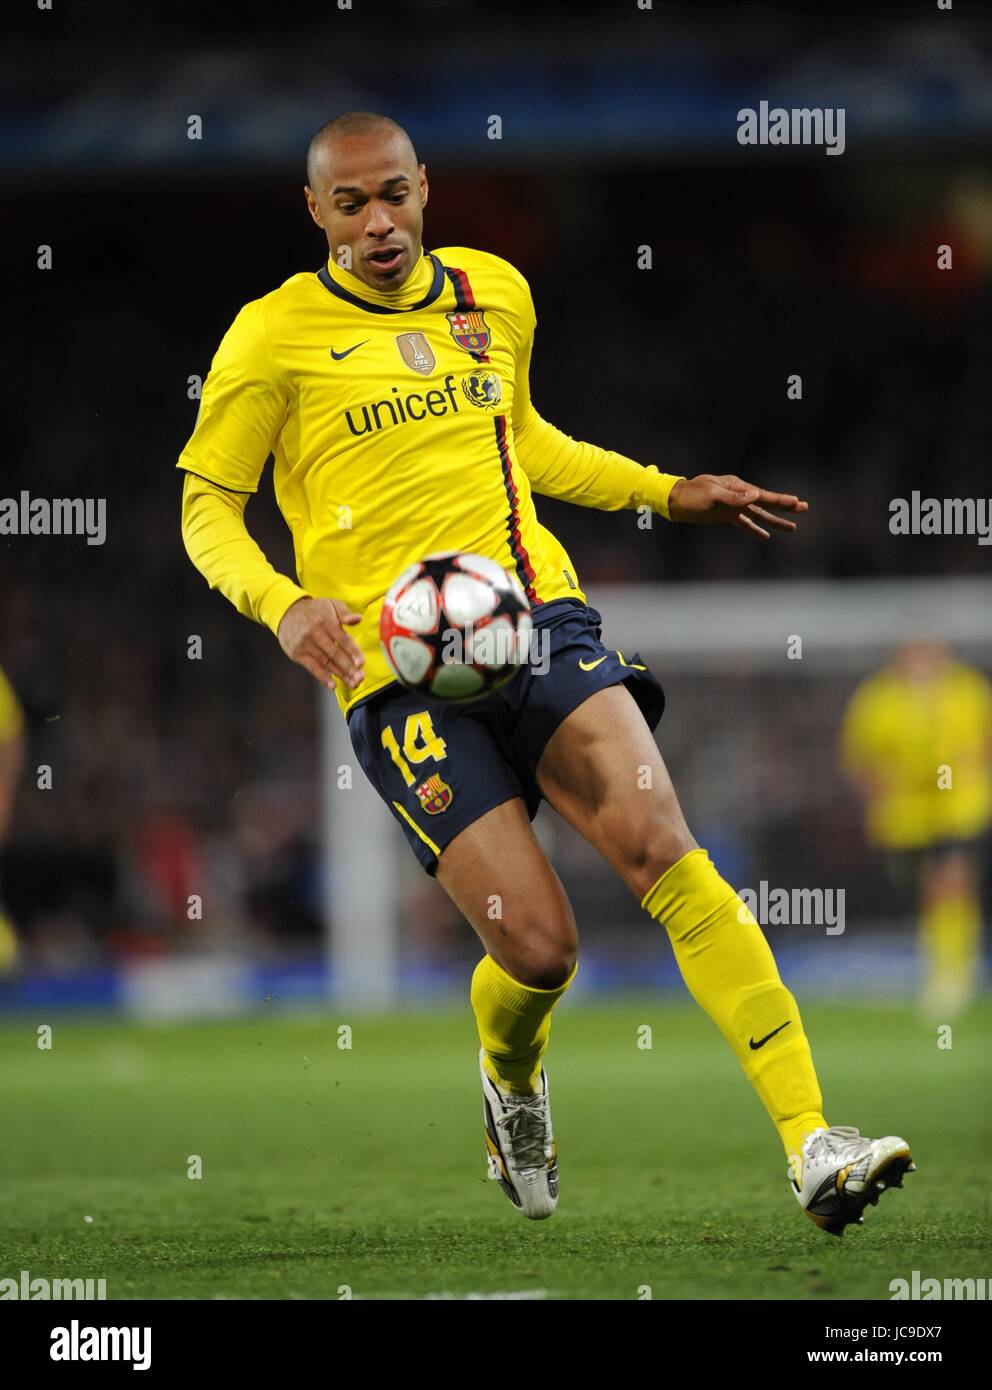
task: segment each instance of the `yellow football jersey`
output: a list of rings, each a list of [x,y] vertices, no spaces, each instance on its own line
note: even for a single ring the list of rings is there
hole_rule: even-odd
[[[921,848],[943,839],[969,839],[982,833],[992,822],[992,687],[982,673],[962,663],[950,662],[934,682],[924,685],[906,679],[891,669],[880,671],[863,682],[855,692],[846,712],[842,731],[843,758],[849,771],[867,777],[873,785],[866,808],[868,836],[874,844],[891,849]]]
[[[395,293],[378,292],[330,260],[319,272],[295,274],[276,290],[244,306],[220,344],[204,385],[197,423],[177,467],[237,495],[230,507],[234,517],[257,487],[269,454],[273,453],[276,502],[292,532],[298,584],[264,566],[250,581],[223,564],[223,547],[183,523],[187,546],[200,570],[241,609],[276,630],[285,610],[304,593],[343,600],[363,619],[348,631],[366,655],[365,681],[354,691],[336,682],[342,709],[394,680],[377,635],[382,598],[404,568],[434,551],[456,550],[480,553],[516,573],[534,606],[563,596],[584,597],[574,566],[560,543],[536,518],[534,491],[609,510],[645,505],[667,516],[667,499],[676,478],[568,436],[541,419],[531,403],[528,378],[536,317],[528,285],[518,270],[497,256],[463,247],[423,253],[406,283]]]
[[[4,672],[0,669],[0,742],[7,742],[16,738],[23,730],[24,718],[21,706]]]

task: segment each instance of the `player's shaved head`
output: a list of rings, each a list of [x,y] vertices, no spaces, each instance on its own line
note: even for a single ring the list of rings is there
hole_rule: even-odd
[[[317,189],[324,155],[330,153],[335,143],[346,137],[367,138],[377,136],[395,136],[406,147],[405,151],[413,168],[417,166],[418,161],[412,141],[404,128],[389,117],[382,114],[368,111],[350,111],[335,117],[325,123],[314,135],[308,148],[307,161],[307,182],[311,188]]]
[[[332,261],[376,289],[388,291],[401,288],[422,258],[423,210],[429,197],[425,166],[419,163],[411,139],[403,127],[386,115],[367,111],[350,111],[327,122],[315,133],[308,148],[305,195],[311,218],[325,232]]]

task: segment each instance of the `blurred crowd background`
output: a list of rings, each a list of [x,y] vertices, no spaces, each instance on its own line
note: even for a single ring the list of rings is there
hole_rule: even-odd
[[[810,499],[800,537],[760,544],[735,531],[677,527],[539,501],[539,516],[568,546],[584,585],[651,583],[662,606],[683,582],[988,576],[990,552],[973,537],[892,536],[888,503],[911,494],[987,498],[992,362],[992,28],[987,17],[885,8],[828,29],[783,7],[568,7],[567,14],[477,4],[295,7],[284,13],[203,6],[65,4],[13,21],[0,61],[5,88],[0,141],[11,341],[3,495],[106,497],[107,543],[89,548],[81,537],[0,537],[0,660],[27,714],[28,763],[0,864],[2,892],[23,941],[22,969],[39,979],[110,969],[115,962],[225,949],[268,960],[319,957],[325,866],[320,851],[319,691],[273,642],[207,589],[182,550],[176,459],[196,419],[188,390],[241,305],[321,262],[324,246],[303,205],[304,157],[311,132],[341,109],[380,109],[406,124],[431,179],[425,246],[477,246],[510,259],[530,280],[539,316],[531,385],[538,410],[566,432],[676,473],[730,472]],[[729,655],[725,672],[669,674],[649,631],[640,646],[669,692],[669,712],[658,733],[691,822],[741,882],[857,883],[872,917],[898,917],[860,833],[860,807],[838,770],[834,743],[850,691],[889,654],[884,646],[802,688]],[[636,905],[563,827],[543,831],[581,911],[589,947],[640,953]],[[846,152],[738,145],[736,110],[765,98],[784,106],[846,106]],[[409,959],[462,966],[479,955],[474,937],[410,858],[402,940]],[[271,560],[291,573],[289,536],[265,484],[246,517]],[[191,893],[210,902],[201,921],[186,916]],[[203,116],[203,140],[185,138],[190,113]],[[940,244],[953,247],[953,271],[937,270]],[[53,767],[52,790],[36,788],[38,765]],[[37,270],[38,246],[52,246],[53,269]],[[802,401],[787,399],[787,378],[802,375]],[[504,121],[500,142],[485,138],[491,113]],[[203,659],[187,658],[189,635],[203,637]],[[989,648],[964,653],[992,672]]]

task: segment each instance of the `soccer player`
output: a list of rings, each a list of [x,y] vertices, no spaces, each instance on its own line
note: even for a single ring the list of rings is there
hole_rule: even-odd
[[[865,799],[867,841],[886,855],[893,877],[914,887],[919,910],[919,939],[925,966],[921,998],[924,1011],[937,1022],[953,1018],[973,998],[980,962],[982,919],[979,887],[992,819],[992,686],[981,672],[956,660],[942,642],[921,639],[898,648],[889,665],[861,682],[847,707],[841,734],[842,757],[848,774]]]
[[[0,846],[6,840],[11,822],[17,786],[24,758],[24,718],[21,706],[13,689],[4,672],[0,669]],[[10,973],[17,960],[17,939],[13,924],[5,913],[0,898],[0,977]]]
[[[908,1145],[897,1136],[871,1141],[850,1127],[828,1126],[801,1016],[755,919],[692,837],[652,734],[665,704],[660,685],[635,654],[628,659],[601,643],[601,616],[588,606],[571,558],[535,515],[535,493],[607,511],[644,506],[675,522],[732,524],[757,537],[792,529],[807,503],[727,476],[677,477],[563,434],[536,413],[528,385],[536,316],[527,282],[516,268],[492,254],[459,246],[427,252],[421,240],[429,180],[404,129],[376,113],[350,112],[322,126],[309,145],[305,194],[310,216],[326,235],[330,255],[317,273],[300,273],[240,311],[213,358],[195,429],[183,453],[182,537],[194,565],[246,615],[270,627],[285,653],[338,696],[358,759],[427,872],[435,875],[478,934],[486,952],[472,975],[490,1173],[527,1218],[549,1217],[558,1202],[558,1166],[544,1066],[552,1013],[578,969],[576,925],[567,896],[529,824],[543,797],[599,851],[669,937],[688,989],[721,1029],[779,1132],[795,1197],[816,1225],[838,1234],[912,1165]],[[478,704],[432,705],[397,684],[379,646],[378,625],[385,590],[406,567],[433,552],[452,550],[482,554],[514,572],[526,590],[551,666],[542,673],[526,665],[510,684]],[[276,572],[247,531],[243,513],[272,451],[276,498],[293,535],[298,582]],[[502,906],[497,921],[487,911],[495,894]],[[449,794],[431,795],[440,777]]]

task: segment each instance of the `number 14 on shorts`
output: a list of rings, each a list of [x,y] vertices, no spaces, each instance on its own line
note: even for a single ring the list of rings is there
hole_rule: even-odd
[[[410,764],[419,764],[430,758],[441,762],[446,756],[446,743],[434,729],[430,711],[424,710],[407,716],[403,725],[402,746],[390,724],[384,727],[381,734],[381,742],[409,788],[417,781]]]

